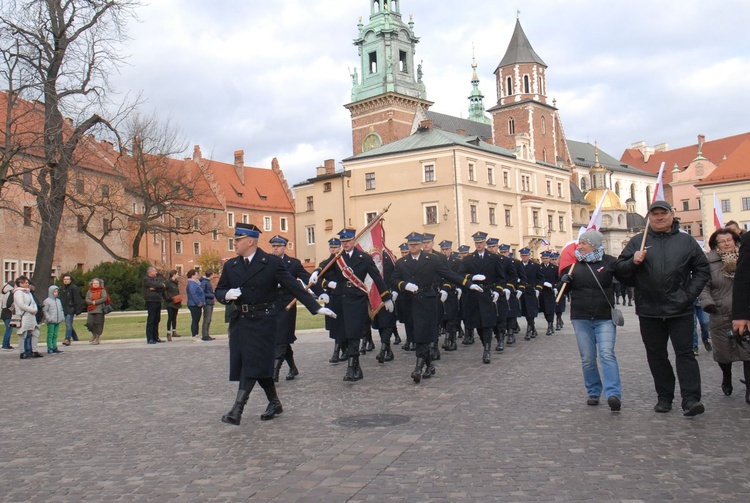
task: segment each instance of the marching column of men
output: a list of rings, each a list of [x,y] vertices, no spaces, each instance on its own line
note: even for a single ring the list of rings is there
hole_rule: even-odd
[[[545,251],[541,253],[540,273],[542,284],[542,289],[539,297],[540,311],[543,312],[548,325],[546,333],[548,336],[554,334],[554,319],[556,306],[555,301],[558,292],[555,286],[559,280],[558,268],[551,263],[551,251]]]

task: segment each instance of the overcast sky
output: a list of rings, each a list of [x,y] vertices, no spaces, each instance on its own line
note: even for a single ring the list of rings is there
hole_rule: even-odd
[[[493,71],[505,53],[519,9],[522,26],[536,52],[547,64],[548,99],[556,98],[567,138],[600,143],[600,148],[617,158],[635,141],[644,140],[650,145],[666,142],[673,148],[694,144],[699,133],[709,140],[750,131],[747,91],[750,87],[750,2],[742,0],[698,1],[518,0],[514,3],[496,0],[401,0],[401,12],[405,22],[412,13],[415,33],[420,39],[414,60],[423,62],[424,81],[433,111],[467,117],[473,44],[487,109],[497,103]],[[144,112],[154,112],[176,123],[190,145],[200,145],[204,156],[231,164],[234,150],[244,149],[246,166],[268,167],[275,156],[291,185],[313,176],[325,158],[340,160],[352,154],[350,116],[344,107],[351,99],[351,70],[360,63],[352,41],[357,35],[357,18],[369,19],[369,0],[153,0],[138,11],[140,20],[129,23],[128,62],[112,80],[118,91],[141,91],[145,99]]]

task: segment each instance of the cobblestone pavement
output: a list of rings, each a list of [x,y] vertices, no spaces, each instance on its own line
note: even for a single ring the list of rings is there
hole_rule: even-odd
[[[744,403],[740,364],[735,364],[735,393],[728,398],[721,393],[719,368],[701,346],[700,357],[706,413],[693,419],[683,417],[678,406],[669,414],[654,414],[655,395],[632,308],[625,308],[626,326],[618,330],[617,348],[624,391],[622,412],[612,413],[606,405],[586,406],[576,343],[568,320],[564,331],[519,343],[482,365],[480,345],[462,346],[437,362],[437,376],[416,386],[409,377],[415,354],[396,348],[396,360],[379,366],[372,352],[361,358],[365,379],[356,383],[342,382],[346,364],[328,364],[332,345],[324,332],[303,333],[295,347],[300,377],[277,385],[285,412],[271,422],[258,419],[267,404],[261,389],[254,389],[239,428],[221,423],[220,416],[232,406],[237,384],[227,382],[227,339],[198,344],[185,340],[148,347],[143,341],[63,348],[66,354],[22,362],[16,352],[0,352],[0,378],[3,385],[0,446],[0,501],[219,501],[288,502],[621,501],[750,501],[750,406]],[[342,426],[342,417],[396,414],[409,421],[391,426]]]

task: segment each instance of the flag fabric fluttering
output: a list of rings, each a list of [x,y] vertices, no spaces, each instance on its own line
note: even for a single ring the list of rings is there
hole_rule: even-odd
[[[550,242],[547,240],[543,238],[541,240],[542,244],[543,244],[548,247],[550,246]]]
[[[357,240],[357,248],[364,252],[371,255],[382,276],[385,245],[385,234],[381,220],[374,225]],[[383,306],[383,301],[372,278],[368,274],[364,282],[367,289],[371,319]]]
[[[652,203],[656,201],[665,201],[665,198],[663,184],[663,174],[665,166],[665,162],[661,162],[660,169],[658,175],[655,189],[652,201],[650,202]]]
[[[560,253],[559,266],[559,271],[561,272],[566,268],[576,262],[575,251],[578,244],[578,237],[586,231],[591,230],[595,230],[600,231],[602,223],[602,205],[608,193],[608,189],[606,189],[603,194],[594,211],[591,215],[590,220],[587,226],[580,229],[578,235],[575,240],[568,242]]]
[[[714,224],[717,230],[724,227],[724,222],[723,213],[715,192],[713,194],[713,201],[714,207],[713,214]]]

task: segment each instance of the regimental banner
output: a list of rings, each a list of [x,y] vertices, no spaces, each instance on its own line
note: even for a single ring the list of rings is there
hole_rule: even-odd
[[[366,232],[357,240],[357,248],[370,255],[373,259],[381,275],[383,274],[383,251],[385,248],[385,236],[381,218],[368,232]],[[365,283],[368,293],[370,312],[370,316],[372,319],[383,306],[383,301],[372,278],[368,275],[365,279]]]

